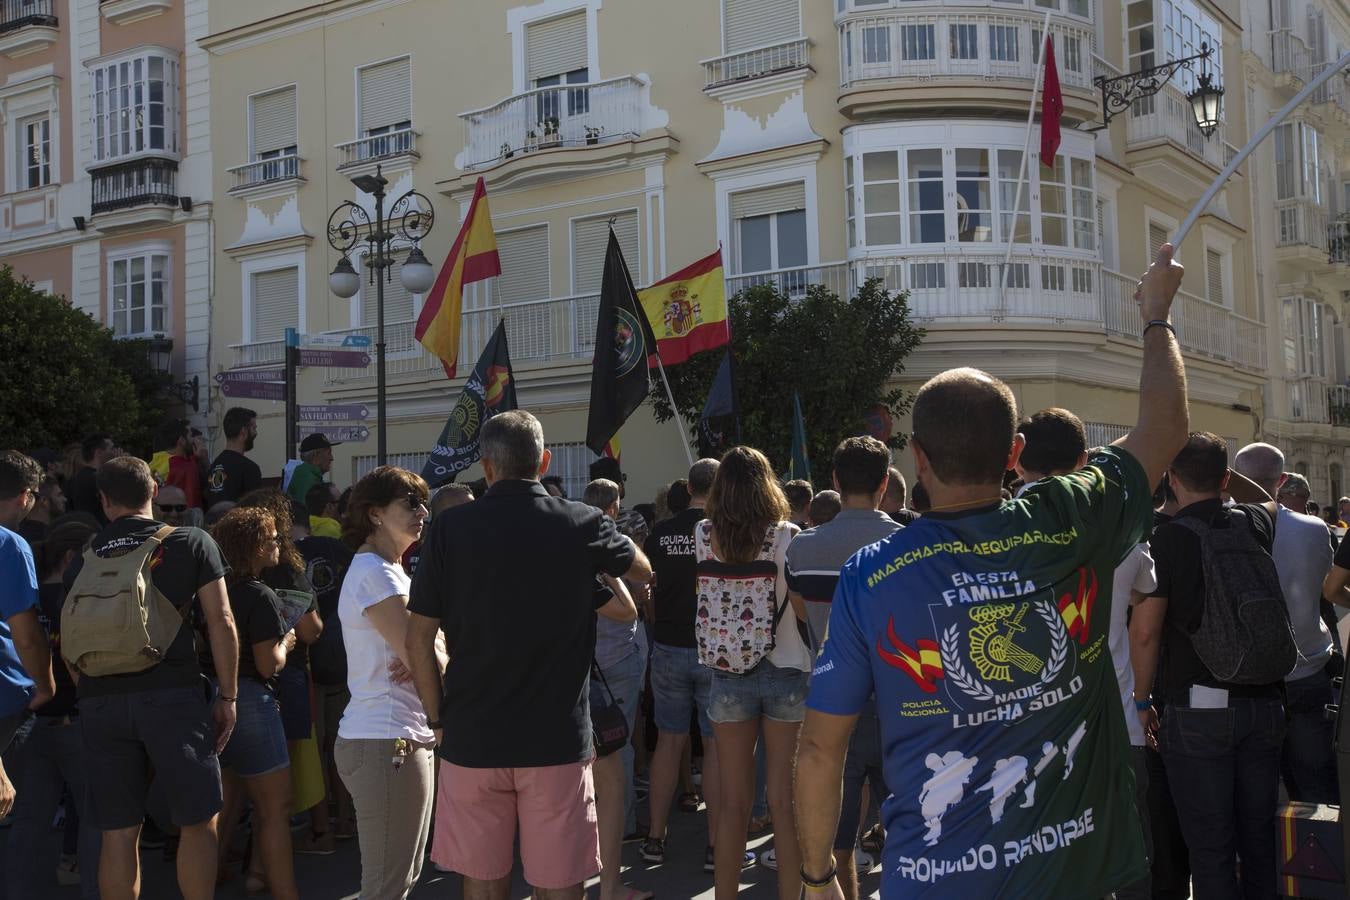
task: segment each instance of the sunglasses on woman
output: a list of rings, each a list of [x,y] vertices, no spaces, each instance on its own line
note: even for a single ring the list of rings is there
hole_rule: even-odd
[[[427,501],[418,494],[414,492],[409,492],[406,496],[406,501],[410,510],[415,512],[424,507]]]

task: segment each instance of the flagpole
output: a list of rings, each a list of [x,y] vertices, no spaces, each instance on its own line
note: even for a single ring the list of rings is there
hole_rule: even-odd
[[[691,468],[695,461],[689,443],[686,429],[673,396],[659,352],[655,354],[659,372],[681,437],[681,441],[686,453],[687,459]]]
[[[1045,68],[1045,42],[1049,40],[1049,28],[1051,11],[1047,9],[1041,33],[1040,62],[1035,77],[1032,96],[1027,119],[1026,134],[1013,207],[1011,226],[1007,241],[1007,247],[1000,280],[999,297],[1000,308],[1006,308],[1005,296],[1011,258],[1018,219],[1020,215],[1020,201],[1029,165],[1029,157],[1038,95],[1042,87]]]

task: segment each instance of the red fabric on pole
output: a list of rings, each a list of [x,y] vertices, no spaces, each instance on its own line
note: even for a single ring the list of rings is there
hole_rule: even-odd
[[[1061,119],[1064,108],[1063,99],[1057,68],[1053,40],[1048,32],[1045,36],[1044,64],[1045,68],[1042,99],[1040,159],[1043,166],[1053,168],[1055,154],[1061,143]]]

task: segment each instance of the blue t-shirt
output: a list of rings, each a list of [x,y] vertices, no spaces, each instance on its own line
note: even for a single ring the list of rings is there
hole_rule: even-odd
[[[33,695],[35,684],[21,665],[7,621],[11,616],[39,606],[38,585],[33,557],[27,541],[15,532],[0,525],[0,599],[0,717],[6,717],[24,710]]]
[[[1109,446],[1078,473],[1041,481],[1017,500],[956,514],[931,514],[854,556],[842,571],[824,645],[811,682],[808,707],[837,715],[857,714],[875,689],[882,735],[885,779],[894,794],[885,803],[884,897],[1102,897],[1146,873],[1123,710],[1108,644],[1113,569],[1144,535],[1151,519],[1151,490],[1141,466],[1127,452]]]

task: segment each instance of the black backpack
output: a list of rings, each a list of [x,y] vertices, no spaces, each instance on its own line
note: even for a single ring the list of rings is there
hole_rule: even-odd
[[[1237,506],[1208,522],[1191,517],[1173,520],[1199,537],[1205,589],[1201,622],[1190,638],[1197,655],[1217,681],[1243,685],[1263,685],[1281,682],[1294,668],[1299,654],[1273,557],[1258,543],[1248,513]]]

